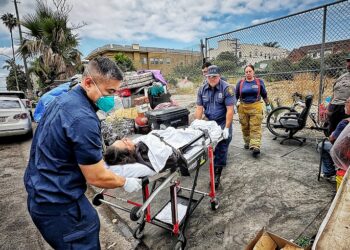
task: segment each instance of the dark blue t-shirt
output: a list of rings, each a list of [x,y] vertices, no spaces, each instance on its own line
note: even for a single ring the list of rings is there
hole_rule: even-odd
[[[88,98],[85,91],[81,86],[77,86],[72,90],[58,97],[49,104],[38,125],[32,142],[30,158],[24,177],[24,183],[30,197],[37,203],[70,203],[80,198],[86,192],[86,180],[82,173],[78,164],[87,165],[98,163],[102,158],[102,145],[99,119],[96,114],[96,107]]]
[[[347,119],[342,119],[344,120],[340,121],[335,130],[332,132],[331,136],[335,141],[339,136],[340,134],[349,123],[349,120]]]
[[[234,88],[220,78],[220,82],[213,88],[206,82],[199,88],[197,95],[197,106],[203,106],[204,109],[204,113],[209,120],[215,120],[220,126],[226,122],[226,118],[227,106],[233,106],[235,102]]]
[[[255,79],[254,80],[250,82],[246,80],[244,80],[242,88],[242,90],[240,90],[240,83],[241,81],[238,82],[236,86],[236,98],[241,100],[241,102],[246,103],[253,103],[261,100],[261,96],[263,99],[267,98],[267,93],[265,85],[263,80],[261,78],[260,81],[260,94],[258,97],[258,86]]]

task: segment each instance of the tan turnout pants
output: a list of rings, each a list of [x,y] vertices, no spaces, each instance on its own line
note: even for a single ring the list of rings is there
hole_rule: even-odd
[[[254,103],[248,104],[244,103],[240,103],[238,107],[239,120],[240,122],[243,135],[244,142],[251,148],[260,148],[261,144],[262,131],[261,127],[263,118],[263,103],[260,101]]]

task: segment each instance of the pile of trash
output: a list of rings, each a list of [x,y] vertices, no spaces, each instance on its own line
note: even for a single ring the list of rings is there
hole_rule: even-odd
[[[122,118],[116,118],[112,119],[107,119],[101,122],[101,130],[102,136],[106,145],[108,146],[112,144],[117,140],[119,140],[126,136],[134,133],[135,132],[135,128],[134,119]]]

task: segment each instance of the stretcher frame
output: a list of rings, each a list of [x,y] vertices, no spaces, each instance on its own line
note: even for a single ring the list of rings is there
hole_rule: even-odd
[[[214,176],[214,161],[213,152],[216,145],[222,138],[216,142],[212,142],[209,137],[206,130],[203,134],[193,139],[190,143],[178,150],[183,154],[192,144],[203,138],[202,149],[195,154],[192,158],[185,161],[190,173],[195,172],[193,182],[191,188],[182,187],[179,180],[180,174],[179,168],[172,172],[169,168],[153,176],[142,178],[142,194],[143,202],[142,204],[125,199],[120,198],[110,194],[104,189],[95,195],[92,202],[96,206],[105,204],[117,209],[130,213],[130,219],[137,222],[138,226],[133,230],[133,236],[137,239],[143,239],[145,224],[148,223],[158,226],[172,232],[178,238],[176,243],[174,249],[184,249],[186,245],[186,241],[185,231],[189,221],[190,217],[199,204],[205,197],[210,197],[211,210],[217,210],[219,206],[219,202],[216,194]],[[166,204],[157,212],[152,217],[151,212],[151,203],[160,191],[166,188],[170,183],[170,201]],[[200,168],[208,162],[209,160],[209,175],[210,191],[209,193],[196,190],[198,176]],[[171,205],[171,214],[172,224],[158,220],[155,218],[169,202]],[[178,213],[178,199],[188,200],[186,213],[182,220],[179,222]],[[119,201],[133,205],[132,208],[125,207],[106,200],[105,201],[104,196],[111,197]],[[189,197],[179,194],[182,189],[190,193]],[[198,195],[199,199],[194,199],[194,194]],[[161,182],[157,188],[156,186],[157,182]],[[207,144],[205,143],[208,139],[211,141]],[[148,185],[152,184],[151,189]]]

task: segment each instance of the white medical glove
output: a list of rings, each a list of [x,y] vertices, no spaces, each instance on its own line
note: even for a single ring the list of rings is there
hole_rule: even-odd
[[[272,111],[271,105],[269,104],[267,105],[266,106],[266,112],[269,113]]]
[[[225,128],[222,133],[224,139],[228,139],[229,135],[229,128]]]
[[[130,193],[133,192],[140,190],[142,187],[141,183],[141,179],[135,178],[126,178],[125,183],[123,187],[125,191]]]

